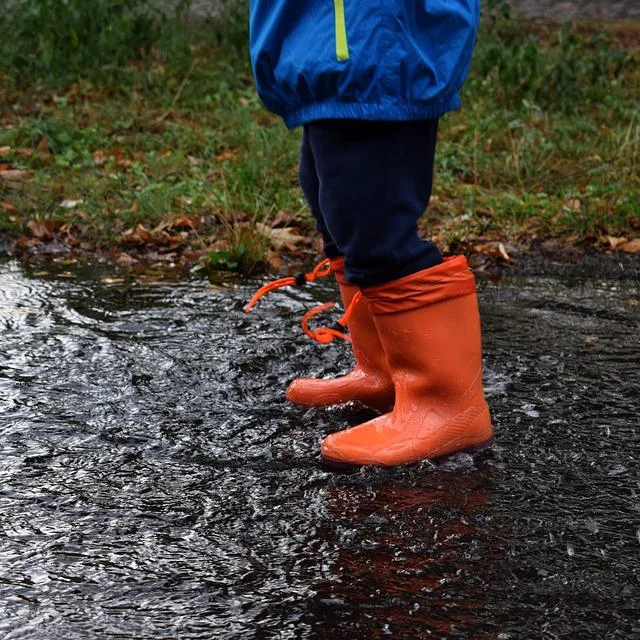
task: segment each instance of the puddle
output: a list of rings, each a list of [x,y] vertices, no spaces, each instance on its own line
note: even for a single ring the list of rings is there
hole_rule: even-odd
[[[248,318],[240,311],[256,284],[212,286],[205,282],[137,282],[105,272],[70,272],[76,277],[32,276],[12,262],[0,264],[0,632],[5,640],[101,639],[422,638],[640,638],[640,393],[640,289],[637,279],[607,280],[590,277],[518,276],[480,285],[487,395],[494,417],[498,447],[482,460],[460,455],[443,464],[391,470],[365,470],[352,476],[333,475],[318,466],[319,444],[326,433],[367,417],[354,409],[307,410],[287,405],[283,389],[297,375],[334,375],[348,367],[346,345],[318,346],[305,339],[297,324],[304,309],[336,295],[331,285],[273,294]]]

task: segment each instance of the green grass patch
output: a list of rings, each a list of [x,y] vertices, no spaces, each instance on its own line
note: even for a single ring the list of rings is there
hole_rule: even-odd
[[[18,2],[19,11],[7,19],[7,5],[0,0],[3,30],[15,33],[0,71],[0,171],[20,171],[19,179],[0,177],[0,232],[14,237],[35,235],[29,221],[44,221],[73,246],[130,252],[146,244],[161,254],[184,254],[215,267],[249,271],[266,263],[267,244],[254,225],[284,211],[302,231],[314,228],[297,182],[299,132],[291,132],[262,108],[253,88],[247,52],[246,21],[242,2],[226,24],[210,22],[184,26],[140,2],[94,2],[86,6],[109,12],[117,5],[126,6],[118,36],[92,23],[97,43],[67,38],[90,18],[79,4],[57,0]],[[463,91],[463,111],[442,118],[433,202],[423,221],[426,229],[446,247],[480,238],[514,239],[557,235],[576,241],[605,234],[631,237],[638,234],[640,202],[640,68],[636,36],[626,28],[609,29],[595,25],[542,27],[511,16],[502,5],[492,7],[482,27],[471,75]],[[68,35],[61,41],[49,26],[36,38],[36,25],[57,19]],[[106,47],[106,59],[95,55],[94,47]],[[107,59],[115,46],[119,57]]]

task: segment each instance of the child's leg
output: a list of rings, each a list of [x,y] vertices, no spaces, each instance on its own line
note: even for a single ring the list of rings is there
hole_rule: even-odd
[[[355,359],[355,368],[347,375],[332,379],[317,379],[301,378],[294,380],[287,391],[287,397],[293,403],[308,406],[325,406],[357,401],[369,407],[384,411],[393,407],[394,390],[383,351],[373,319],[369,311],[367,302],[363,299],[353,311],[348,325]],[[317,228],[323,235],[325,252],[332,260],[332,268],[338,282],[344,309],[348,308],[357,290],[356,286],[345,281],[344,262],[326,226],[319,203],[320,183],[308,137],[308,131],[305,127],[301,151],[300,166],[300,182],[313,214],[317,222]]]
[[[437,131],[437,120],[406,122],[374,122],[339,120],[313,122],[305,128],[306,154],[313,156],[306,163],[313,163],[318,191],[316,206],[321,212],[323,222],[336,250],[344,255],[347,279],[358,286],[370,286],[388,282],[439,264],[443,259],[434,243],[421,240],[417,233],[417,221],[424,211],[430,198]]]
[[[309,142],[308,127],[304,127],[300,156],[299,179],[300,184],[313,216],[316,220],[316,227],[323,237],[325,255],[330,258],[336,258],[341,255],[329,233],[321,211],[319,200],[320,183],[316,170],[315,162]]]

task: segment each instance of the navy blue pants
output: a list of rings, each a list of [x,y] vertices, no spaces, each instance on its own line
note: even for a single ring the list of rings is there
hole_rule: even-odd
[[[352,120],[322,120],[305,125],[301,150],[300,183],[324,240],[327,257],[345,256],[346,279],[359,286],[369,286],[388,282],[441,263],[443,258],[434,243],[419,239],[416,224],[426,208],[431,194],[438,119],[406,122],[371,122]]]

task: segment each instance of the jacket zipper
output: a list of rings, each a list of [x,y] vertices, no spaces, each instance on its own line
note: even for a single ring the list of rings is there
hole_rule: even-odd
[[[339,62],[348,60],[350,56],[349,51],[346,26],[345,7],[345,0],[334,0],[335,24],[336,55]]]

